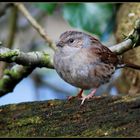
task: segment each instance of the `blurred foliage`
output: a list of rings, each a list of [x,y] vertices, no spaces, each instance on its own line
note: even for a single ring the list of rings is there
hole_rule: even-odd
[[[35,3],[35,6],[41,9],[42,10],[49,12],[48,13],[48,14],[52,14],[55,9],[57,4],[55,3]]]
[[[92,33],[96,33],[97,35],[101,36],[104,31],[106,28],[107,23],[111,17],[112,15],[113,6],[112,4],[108,4],[92,3],[81,3],[77,4],[66,4],[63,9],[63,15],[66,20],[73,26],[78,28],[83,29],[87,31]]]
[[[102,38],[102,35],[109,33],[113,30],[114,20],[111,20],[116,18],[114,17],[116,10],[116,5],[118,4],[106,3],[65,3],[61,4],[51,3],[36,3],[35,5],[39,8],[43,10],[45,10],[50,14],[52,14],[55,9],[56,11],[56,7],[59,6],[61,9],[62,15],[63,17],[70,25],[79,29],[82,29],[91,33],[93,33],[97,35]]]

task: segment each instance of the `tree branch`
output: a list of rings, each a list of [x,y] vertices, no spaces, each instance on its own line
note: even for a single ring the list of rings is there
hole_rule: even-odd
[[[28,76],[34,69],[34,67],[24,67],[20,65],[14,65],[11,69],[11,70],[6,69],[4,72],[4,74],[2,78],[0,80],[0,97],[8,93],[13,91],[14,87],[24,78]]]
[[[14,3],[14,4],[20,11],[20,12],[24,13],[23,14],[31,24],[34,28],[36,31],[37,29],[37,31],[46,42],[47,43],[49,44],[49,48],[50,46],[54,51],[55,49],[56,48],[54,43],[45,32],[45,31],[39,24],[31,15],[22,3]]]
[[[2,47],[0,49],[0,61],[5,61],[9,63],[16,62],[14,63],[20,64],[25,66],[16,65],[12,67],[13,68],[9,70],[5,69],[3,77],[0,80],[0,97],[8,93],[8,92],[12,92],[14,88],[21,80],[29,75],[36,67],[40,67],[53,68],[53,65],[50,58],[49,54],[48,54],[45,52],[29,52],[27,53],[21,52],[18,50],[12,50],[8,48]]]
[[[127,95],[125,96],[112,96],[114,97],[104,95],[98,98],[94,98],[90,99],[82,106],[80,106],[80,100],[74,99],[71,103],[64,100],[58,100],[37,101],[25,103],[12,104],[8,105],[0,106],[0,137],[41,137],[45,138],[56,137],[71,138],[78,137],[76,138],[85,137],[93,138],[100,137],[98,138],[121,137],[123,138],[128,137],[140,137],[140,98],[139,94],[134,93],[134,96]]]
[[[5,14],[7,9],[13,5],[10,3],[1,2],[0,11],[0,17],[1,17]]]
[[[133,43],[131,39],[128,39],[116,45],[109,47],[110,50],[115,53],[119,55],[122,54],[130,49],[132,49]]]
[[[8,37],[7,44],[7,46],[6,44],[7,48],[12,48],[14,42],[16,30],[17,28],[18,13],[17,7],[13,6],[11,8],[11,12],[9,16],[9,33],[7,39]]]
[[[25,53],[18,50],[17,49],[13,50],[9,49],[10,48],[1,47],[0,50],[0,61],[5,61],[9,63],[15,62],[15,63],[25,66],[36,67],[40,67],[53,68],[53,65],[51,61],[50,57],[48,53],[44,51],[45,52],[31,52]]]
[[[14,41],[16,32],[17,24],[18,15],[17,11],[17,7],[16,7],[12,5],[10,11],[11,9],[10,13],[11,12],[8,18],[9,18],[9,26],[8,30],[9,32],[7,38],[8,38],[6,44],[7,44],[6,47],[8,48],[12,48]],[[0,72],[0,79],[2,77],[4,69],[6,69],[8,65],[6,64],[8,63],[0,62],[0,69],[1,67]]]
[[[114,45],[108,48],[111,50],[111,51],[119,55],[122,54],[127,51],[135,47],[138,47],[140,44],[140,18],[136,20],[134,28],[129,34],[124,41],[116,45]]]

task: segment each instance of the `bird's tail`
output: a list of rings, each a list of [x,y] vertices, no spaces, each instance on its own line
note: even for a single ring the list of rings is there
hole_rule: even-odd
[[[124,67],[132,68],[138,70],[140,70],[140,65],[138,65],[126,62],[124,62],[120,64],[116,67],[119,68],[126,68]]]
[[[125,67],[134,68],[132,69],[140,70],[140,65],[133,64],[129,63],[125,63]]]

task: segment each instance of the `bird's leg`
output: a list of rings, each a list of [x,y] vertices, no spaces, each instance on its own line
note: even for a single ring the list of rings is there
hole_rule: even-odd
[[[76,96],[79,98],[82,98],[83,89],[82,88]]]
[[[92,90],[90,94],[86,96],[81,98],[82,100],[81,105],[83,105],[85,100],[85,99],[89,99],[93,97],[95,94],[97,89],[94,89],[93,92]]]
[[[76,96],[69,96],[68,99],[69,101],[74,98],[79,97],[77,98],[82,98],[83,89],[81,89]]]

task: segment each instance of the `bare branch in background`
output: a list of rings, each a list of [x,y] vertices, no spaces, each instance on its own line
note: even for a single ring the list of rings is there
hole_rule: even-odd
[[[24,13],[23,14],[31,24],[34,28],[34,29],[38,30],[37,31],[46,42],[49,46],[50,47],[54,50],[55,50],[55,45],[53,41],[51,39],[46,33],[45,31],[39,24],[31,15],[22,3],[14,3],[14,4],[20,11],[20,12]]]
[[[0,11],[0,17],[1,17],[5,14],[7,9],[12,6],[13,6],[11,3],[7,3],[1,2]]]
[[[7,44],[6,46],[9,48],[12,48],[14,42],[17,26],[18,15],[18,11],[17,7],[13,6],[12,8],[11,6],[11,12],[9,16],[9,31],[8,29],[9,33],[8,36],[7,39],[8,37]]]
[[[9,20],[8,25],[9,23],[8,28],[8,34],[6,42],[6,47],[8,48],[12,48],[15,38],[16,30],[17,26],[17,22],[18,16],[17,7],[16,7],[9,3],[10,4],[7,4],[3,7],[5,7],[5,11],[9,6],[10,8],[10,15],[8,17],[8,22]],[[0,69],[1,67],[0,72],[0,79],[3,75],[4,68],[5,70],[7,67],[7,63],[1,62],[0,65]]]

